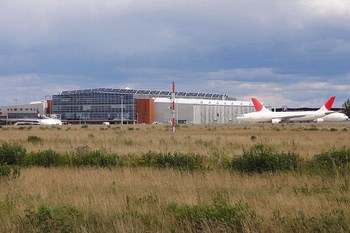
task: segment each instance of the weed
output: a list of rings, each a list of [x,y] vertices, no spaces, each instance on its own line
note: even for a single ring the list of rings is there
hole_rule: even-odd
[[[207,230],[215,232],[219,230],[226,232],[239,232],[254,231],[259,224],[259,219],[254,211],[247,204],[240,201],[232,206],[227,203],[226,200],[221,199],[217,200],[213,200],[213,205],[200,204],[202,205],[183,205],[181,206],[175,203],[170,204],[168,208],[170,212],[174,215],[180,226],[190,226],[192,232],[203,231]]]
[[[26,219],[29,223],[35,230],[37,232],[75,232],[79,229],[79,225],[82,225],[83,219],[83,214],[77,209],[73,207],[67,206],[62,206],[40,205],[37,210],[27,209],[25,211],[25,215]]]
[[[16,165],[0,165],[0,177],[17,178],[20,176],[20,166]]]
[[[303,212],[299,212],[294,218],[284,218],[283,222],[282,222],[285,227],[287,231],[294,232],[350,232],[350,226],[349,217],[342,211],[335,210],[330,213],[322,214],[318,216],[314,216],[312,217],[306,216]]]
[[[202,156],[191,154],[187,154],[179,153],[175,152],[174,154],[168,153],[158,153],[149,151],[148,153],[142,155],[142,157],[134,162],[134,164],[144,166],[160,168],[176,168],[182,170],[191,170],[203,169],[204,167],[204,160]]]

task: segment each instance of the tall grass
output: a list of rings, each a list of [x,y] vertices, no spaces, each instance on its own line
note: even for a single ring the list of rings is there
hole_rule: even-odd
[[[172,134],[171,129],[162,125],[151,126],[143,125],[139,125],[135,126],[135,130],[128,130],[129,126],[116,126],[106,127],[105,130],[100,130],[100,126],[90,126],[83,128],[80,126],[61,126],[62,130],[57,131],[56,127],[32,127],[31,130],[19,130],[18,127],[12,127],[4,126],[0,131],[2,136],[1,142],[13,143],[23,145],[29,152],[36,151],[53,149],[58,152],[74,152],[75,148],[88,145],[91,150],[99,150],[104,149],[111,153],[124,154],[146,152],[149,150],[165,153],[172,152],[178,152],[187,154],[191,153],[209,156],[216,151],[225,156],[232,156],[240,153],[243,148],[248,148],[252,145],[258,143],[262,143],[270,146],[280,151],[292,151],[304,158],[328,150],[334,146],[338,147],[347,146],[350,139],[348,132],[350,128],[349,124],[330,125],[324,124],[314,125],[313,128],[320,129],[316,131],[312,131],[304,130],[311,127],[309,124],[271,125],[233,125],[197,126],[179,127],[175,135]],[[44,140],[39,143],[33,143],[28,140],[28,136],[36,136]],[[336,135],[330,129],[332,128],[337,129]]]
[[[348,145],[350,128],[346,125],[274,125],[197,126],[178,127],[175,135],[171,134],[171,129],[162,125],[152,126],[125,126],[112,127],[88,126],[64,126],[60,129],[49,127],[18,128],[5,126],[1,128],[0,151],[1,165],[7,173],[8,167],[21,166],[20,176],[13,178],[7,175],[0,177],[0,232],[348,232],[350,228],[350,194],[348,174]],[[34,142],[31,135],[41,138],[41,142]]]
[[[292,175],[287,173],[244,175],[221,170],[190,173],[174,170],[150,168],[127,168],[119,169],[83,168],[78,169],[64,168],[23,168],[21,179],[1,181],[0,198],[0,232],[147,232],[193,232],[198,231],[211,232],[216,231],[237,232],[346,232],[349,228],[349,191],[344,191],[342,179],[303,175]]]

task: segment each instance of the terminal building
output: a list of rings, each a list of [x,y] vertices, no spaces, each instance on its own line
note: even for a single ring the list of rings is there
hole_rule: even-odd
[[[52,113],[60,115],[62,120],[74,123],[94,123],[109,122],[112,124],[130,124],[137,123],[139,124],[166,123],[170,122],[172,116],[171,103],[171,92],[167,91],[137,90],[129,89],[95,88],[97,89],[91,89],[64,91],[52,96]],[[190,92],[175,92],[176,119],[178,123],[199,124],[222,124],[237,123],[236,117],[242,114],[254,111],[252,103],[248,101],[240,101],[223,94],[217,94]]]
[[[51,115],[51,109],[52,103],[50,99],[47,100],[32,102],[28,104],[16,104],[5,106],[0,106],[0,124],[6,124],[7,119],[33,119],[37,118],[38,114],[44,115],[47,114]]]
[[[19,118],[35,118],[38,113],[45,115],[53,115],[60,118],[64,122],[72,124],[101,124],[106,121],[112,124],[157,124],[170,123],[172,116],[172,100],[170,91],[159,91],[127,89],[99,88],[90,89],[63,91],[44,101],[34,102],[24,105],[0,106],[0,122],[6,119]],[[178,124],[228,124],[237,123],[236,117],[244,113],[253,112],[254,108],[250,101],[239,101],[234,98],[221,94],[190,92],[175,92],[175,98],[176,120]]]

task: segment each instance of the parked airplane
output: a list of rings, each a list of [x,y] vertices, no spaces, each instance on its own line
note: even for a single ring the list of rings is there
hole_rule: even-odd
[[[340,122],[348,120],[349,117],[343,113],[337,112],[335,112],[320,118],[318,118],[314,121],[319,122]]]
[[[274,124],[284,122],[292,122],[311,121],[325,116],[333,112],[330,111],[335,99],[335,96],[331,96],[325,104],[321,108],[316,111],[306,111],[284,112],[273,112],[269,110],[261,103],[255,98],[251,98],[254,105],[256,112],[248,113],[241,116],[237,117],[237,120],[241,121],[250,122],[269,122]]]
[[[62,125],[62,121],[60,119],[56,118],[51,118],[46,116],[42,116],[39,112],[38,115],[37,119],[33,118],[21,119],[8,119],[7,121],[15,122],[14,125]]]

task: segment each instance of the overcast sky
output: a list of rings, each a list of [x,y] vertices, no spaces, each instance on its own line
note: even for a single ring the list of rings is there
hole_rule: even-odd
[[[337,96],[334,107],[340,107],[350,96],[350,1],[346,0],[87,0],[0,0],[0,105],[23,103],[43,99],[48,95],[58,94],[58,91],[100,87],[149,89],[154,90],[171,90],[171,82],[175,81],[177,91],[187,91],[221,93],[243,100],[249,100],[253,96],[270,105],[277,107],[284,105],[292,107],[304,106],[313,107],[321,106],[332,94]]]

